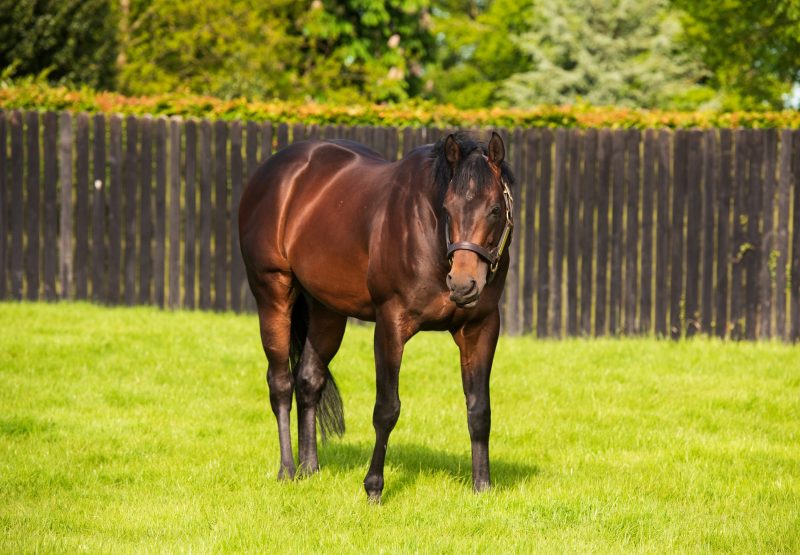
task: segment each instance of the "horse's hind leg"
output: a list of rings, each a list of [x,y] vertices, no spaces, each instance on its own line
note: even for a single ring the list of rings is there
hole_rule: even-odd
[[[346,317],[331,311],[313,299],[309,299],[309,328],[299,367],[295,374],[298,411],[298,433],[299,473],[304,474],[312,474],[319,469],[316,438],[316,412],[328,374],[328,365],[340,347],[346,325]]]
[[[291,312],[297,293],[292,284],[291,275],[276,272],[260,278],[251,279],[251,286],[257,302],[262,344],[268,361],[267,381],[269,387],[271,407],[277,419],[280,449],[280,466],[278,479],[292,479],[295,474],[290,432],[290,415],[294,382],[289,366],[291,321]]]

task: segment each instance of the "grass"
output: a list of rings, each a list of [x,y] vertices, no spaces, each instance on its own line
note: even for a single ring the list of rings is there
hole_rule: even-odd
[[[306,480],[278,484],[277,431],[269,409],[256,317],[100,307],[82,304],[0,304],[0,551],[9,553],[162,551],[294,553],[357,552],[505,553],[510,552],[800,552],[800,348],[774,343],[724,343],[703,339],[677,343],[649,339],[538,341],[529,338],[501,339],[492,379],[493,423],[491,458],[495,489],[481,496],[471,493],[469,443],[455,346],[445,334],[421,334],[408,344],[401,377],[402,413],[389,447],[383,505],[368,505],[361,483],[371,455],[374,381],[370,327],[353,326],[332,366],[344,398],[348,433],[320,449],[321,473]]]

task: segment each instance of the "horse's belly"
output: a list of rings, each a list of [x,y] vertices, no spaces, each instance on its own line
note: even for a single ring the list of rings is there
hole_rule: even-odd
[[[357,254],[338,251],[333,245],[326,248],[313,249],[292,261],[292,271],[305,292],[331,309],[345,315],[367,320],[374,320],[374,309],[366,281],[366,272],[359,269],[366,268],[366,260],[362,261]]]

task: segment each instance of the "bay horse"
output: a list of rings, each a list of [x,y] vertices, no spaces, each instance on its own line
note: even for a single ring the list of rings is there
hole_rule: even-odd
[[[388,440],[400,414],[399,373],[405,343],[420,330],[449,330],[460,351],[461,372],[471,444],[473,489],[479,492],[491,486],[488,450],[491,418],[490,413],[489,378],[499,332],[499,303],[508,267],[512,222],[511,175],[501,137],[494,132],[486,145],[460,133],[415,149],[392,164],[364,145],[344,140],[298,142],[278,152],[256,170],[242,196],[239,208],[240,243],[248,280],[257,305],[262,344],[268,361],[267,379],[271,406],[277,420],[280,450],[279,480],[318,471],[316,418],[323,437],[344,432],[342,400],[327,366],[340,347],[348,316],[374,322],[374,355],[376,370],[376,398],[373,415],[376,440],[364,486],[370,500],[379,502],[384,486],[383,472]],[[290,433],[290,412],[294,391],[298,413],[298,467],[294,463]]]

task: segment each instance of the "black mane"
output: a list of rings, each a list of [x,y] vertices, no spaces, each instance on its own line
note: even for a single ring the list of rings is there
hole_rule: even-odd
[[[464,132],[459,132],[453,135],[461,153],[460,159],[453,174],[445,153],[446,136],[439,140],[432,148],[431,157],[434,162],[433,173],[435,182],[440,193],[443,196],[452,182],[455,194],[465,195],[471,178],[480,192],[485,185],[491,182],[493,176],[487,160],[483,157],[488,155],[487,145],[474,139]],[[515,181],[507,163],[504,160],[501,164],[501,176],[510,186]],[[469,156],[477,150],[484,156]]]

